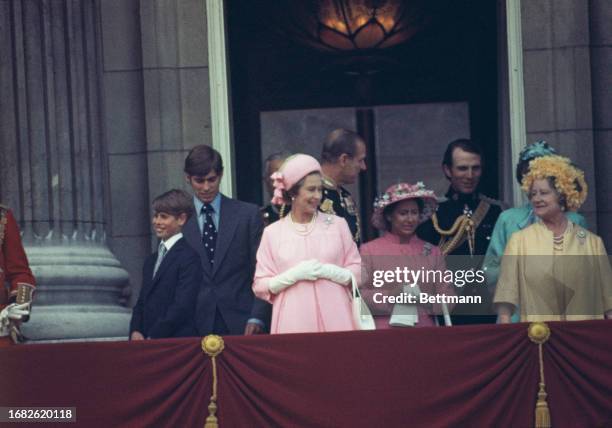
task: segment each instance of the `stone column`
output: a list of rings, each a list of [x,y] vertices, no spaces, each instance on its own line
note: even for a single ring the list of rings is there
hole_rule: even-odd
[[[595,172],[597,184],[598,224],[598,232],[605,242],[608,253],[612,248],[612,201],[610,197],[612,190],[612,170],[609,166],[612,162],[612,27],[610,23],[612,19],[612,3],[607,0],[590,0],[589,5],[589,13],[591,45],[590,49],[591,61],[591,77],[593,92],[593,116],[595,159]]]
[[[527,143],[540,139],[546,140],[562,154],[569,157],[584,170],[589,188],[589,196],[581,211],[587,219],[590,230],[597,230],[597,219],[596,188],[600,183],[595,181],[593,130],[590,45],[589,38],[589,2],[570,0],[523,0],[521,6],[524,64],[525,104],[527,136]]]
[[[0,5],[0,57],[1,61],[0,130],[3,154],[0,160],[0,189],[3,200],[13,208],[20,220],[27,252],[38,283],[36,302],[30,322],[24,326],[24,334],[34,340],[82,338],[126,337],[130,311],[121,305],[128,276],[106,244],[106,230],[109,210],[107,188],[108,174],[104,128],[100,122],[103,107],[98,7],[96,0],[1,0]]]

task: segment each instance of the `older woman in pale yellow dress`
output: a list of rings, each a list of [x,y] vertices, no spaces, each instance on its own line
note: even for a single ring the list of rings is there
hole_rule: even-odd
[[[494,299],[500,323],[508,323],[513,312],[520,307],[520,321],[586,320],[584,319],[612,318],[612,271],[604,245],[600,237],[569,221],[565,215],[565,210],[576,210],[586,201],[587,189],[583,172],[571,164],[568,159],[558,156],[535,158],[530,164],[530,170],[523,180],[523,189],[527,191],[538,222],[512,235],[503,255],[500,275]]]

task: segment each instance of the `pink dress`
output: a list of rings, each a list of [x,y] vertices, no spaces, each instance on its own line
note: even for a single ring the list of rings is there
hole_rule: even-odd
[[[386,296],[398,296],[402,291],[402,283],[387,283],[380,287],[373,287],[373,272],[378,270],[395,271],[397,267],[402,269],[407,268],[413,270],[428,270],[444,272],[446,268],[445,260],[438,247],[425,242],[414,235],[408,243],[401,244],[398,237],[390,233],[385,233],[385,235],[362,245],[360,249],[364,271],[364,277],[360,289],[363,297],[374,315],[377,329],[383,329],[394,328],[389,325],[389,320],[394,304],[388,303],[374,303],[374,294],[379,293]],[[456,294],[452,284],[438,281],[419,281],[420,292],[431,294],[444,294],[452,297]],[[440,304],[434,304],[433,307],[426,308],[418,305],[417,310],[419,322],[414,327],[436,326],[434,315],[442,315],[442,308]],[[450,311],[453,305],[448,305]],[[376,300],[380,300],[380,294]]]
[[[315,259],[323,263],[333,264],[351,270],[359,282],[361,266],[361,259],[346,222],[342,217],[319,213],[311,232],[305,236],[298,233],[287,216],[265,228],[260,246],[257,253],[257,263],[253,287],[256,296],[273,304],[271,327],[271,334],[285,333],[322,332],[356,330],[352,315],[350,287],[338,284],[326,279],[318,279],[314,281],[300,281],[276,295],[269,293],[268,284],[270,279],[294,266],[301,261]]]

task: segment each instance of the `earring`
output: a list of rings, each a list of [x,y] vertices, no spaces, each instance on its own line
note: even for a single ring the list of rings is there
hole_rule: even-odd
[[[295,196],[291,197],[291,200],[294,201],[295,201]]]

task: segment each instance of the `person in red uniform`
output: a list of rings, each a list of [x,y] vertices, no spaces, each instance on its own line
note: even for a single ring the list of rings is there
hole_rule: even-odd
[[[8,346],[22,339],[19,329],[20,323],[28,320],[35,283],[21,240],[17,223],[12,213],[7,207],[0,205],[0,283],[1,287],[0,292],[0,347]]]

